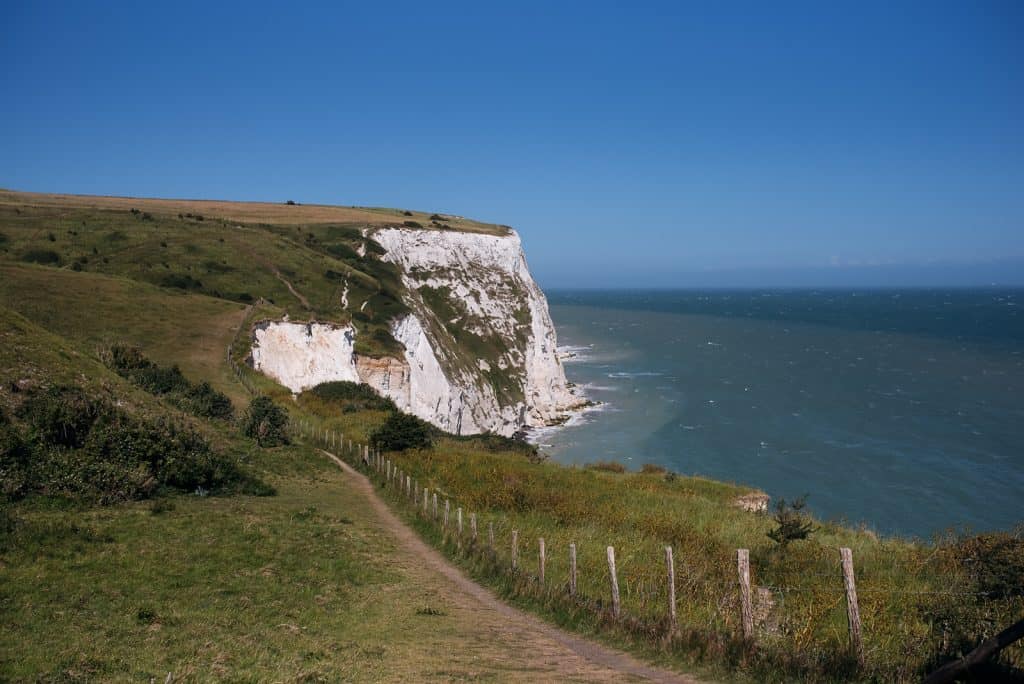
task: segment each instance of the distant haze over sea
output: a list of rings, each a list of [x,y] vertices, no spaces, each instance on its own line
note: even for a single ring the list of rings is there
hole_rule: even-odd
[[[543,258],[531,258],[534,274],[543,287],[554,289],[594,288],[599,289],[615,288],[630,289],[639,287],[664,289],[701,288],[873,288],[1024,287],[1024,257],[1010,257],[994,260],[967,262],[936,261],[925,263],[874,263],[835,257],[834,263],[813,267],[780,267],[746,266],[708,268],[689,267],[671,260],[669,255],[654,255],[639,271],[621,263],[581,263],[577,266],[565,263],[559,258],[550,263]]]
[[[1024,475],[1024,290],[1011,288],[590,291],[551,290],[548,295],[560,342],[576,354],[566,364],[567,376],[603,405],[562,429],[548,430],[537,437],[554,459],[567,464],[616,459],[635,469],[649,461],[682,472],[744,483],[787,498],[808,494],[810,507],[821,517],[863,522],[884,533],[925,536],[954,525],[978,530],[1010,528],[1024,519],[1020,505]]]

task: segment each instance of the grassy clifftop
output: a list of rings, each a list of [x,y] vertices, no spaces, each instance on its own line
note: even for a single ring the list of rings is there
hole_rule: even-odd
[[[372,228],[397,227],[504,235],[508,227],[431,213],[389,209],[188,200],[145,199],[23,193],[0,191],[0,261],[38,264],[53,269],[116,276],[166,289],[245,304],[265,300],[296,320],[318,319],[357,327],[357,351],[368,356],[393,355],[402,351],[390,334],[390,322],[408,311],[398,268],[381,260],[382,248],[363,234]]]
[[[339,223],[377,226],[400,225],[407,221],[415,221],[425,228],[444,229],[498,235],[508,234],[508,227],[447,214],[390,208],[340,206],[290,203],[244,202],[192,199],[164,199],[21,192],[0,189],[0,204],[34,207],[44,209],[123,212],[135,208],[157,217],[173,217],[180,213],[239,223],[257,223],[294,225]]]

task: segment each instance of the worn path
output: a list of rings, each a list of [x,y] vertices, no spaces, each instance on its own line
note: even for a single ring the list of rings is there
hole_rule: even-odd
[[[436,588],[448,604],[472,612],[481,632],[478,642],[466,646],[487,653],[489,645],[500,644],[499,651],[519,653],[529,667],[521,669],[510,662],[502,673],[491,672],[481,678],[505,681],[580,681],[593,682],[646,681],[698,684],[694,678],[646,665],[629,655],[568,633],[504,603],[491,592],[468,578],[435,549],[427,544],[398,518],[378,495],[369,480],[333,454],[324,451],[351,479],[354,490],[366,496],[384,528],[395,537],[398,553],[412,555],[420,567],[438,576]],[[446,656],[440,652],[436,655],[441,662]]]

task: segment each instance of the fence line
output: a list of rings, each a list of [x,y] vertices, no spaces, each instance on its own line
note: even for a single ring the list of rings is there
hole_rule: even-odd
[[[562,584],[548,582],[547,565],[549,546],[544,538],[538,538],[538,562],[536,575],[532,575],[520,565],[519,529],[510,529],[510,563],[500,563],[494,519],[487,520],[487,544],[481,545],[477,527],[484,522],[476,511],[467,510],[470,532],[469,540],[464,537],[463,522],[464,508],[449,495],[420,483],[376,449],[349,441],[349,452],[359,454],[354,465],[366,471],[380,487],[395,489],[395,503],[404,502],[410,506],[412,514],[440,528],[442,543],[452,542],[461,552],[480,554],[494,563],[494,567],[525,581],[536,590],[549,593],[560,591],[576,603],[610,615],[613,620],[624,620],[622,596],[637,598],[645,608],[649,599],[657,598],[664,611],[664,624],[670,637],[677,630],[677,581],[674,554],[671,546],[664,547],[664,574],[660,578],[651,573],[620,580],[613,546],[606,546],[608,573],[607,595],[599,599],[580,592],[577,542],[568,542],[568,563],[566,582]],[[718,609],[726,609],[737,594],[739,599],[734,619],[726,619],[727,624],[739,623],[740,631],[735,636],[752,645],[757,637],[758,622],[753,603],[754,590],[783,594],[794,592],[833,592],[845,597],[850,652],[862,669],[867,664],[858,599],[859,594],[901,594],[984,595],[986,592],[964,592],[944,590],[899,590],[860,588],[856,586],[852,551],[845,547],[840,550],[838,567],[835,572],[801,573],[807,576],[825,577],[836,580],[836,586],[809,588],[754,584],[751,580],[750,555],[748,549],[736,549],[737,593],[725,592]],[[294,434],[307,437],[326,449],[345,443],[344,435],[316,427],[304,420],[291,420],[289,427]],[[684,575],[681,587],[696,586],[694,575]],[[455,508],[455,530],[451,529],[450,512]],[[443,517],[439,516],[439,499],[443,495]]]

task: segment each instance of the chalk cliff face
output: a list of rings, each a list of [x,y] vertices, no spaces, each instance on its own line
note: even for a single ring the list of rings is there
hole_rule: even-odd
[[[391,321],[391,334],[405,351],[398,356],[369,357],[354,352],[359,323],[344,325],[279,321],[261,324],[254,333],[253,365],[296,392],[334,379],[364,382],[405,410],[457,435],[487,432],[510,435],[525,427],[546,425],[561,419],[565,412],[583,402],[569,391],[558,355],[556,338],[545,297],[530,275],[518,235],[510,230],[507,235],[383,227],[364,234],[384,250],[379,259],[398,266],[402,283],[401,299],[408,311]]]

